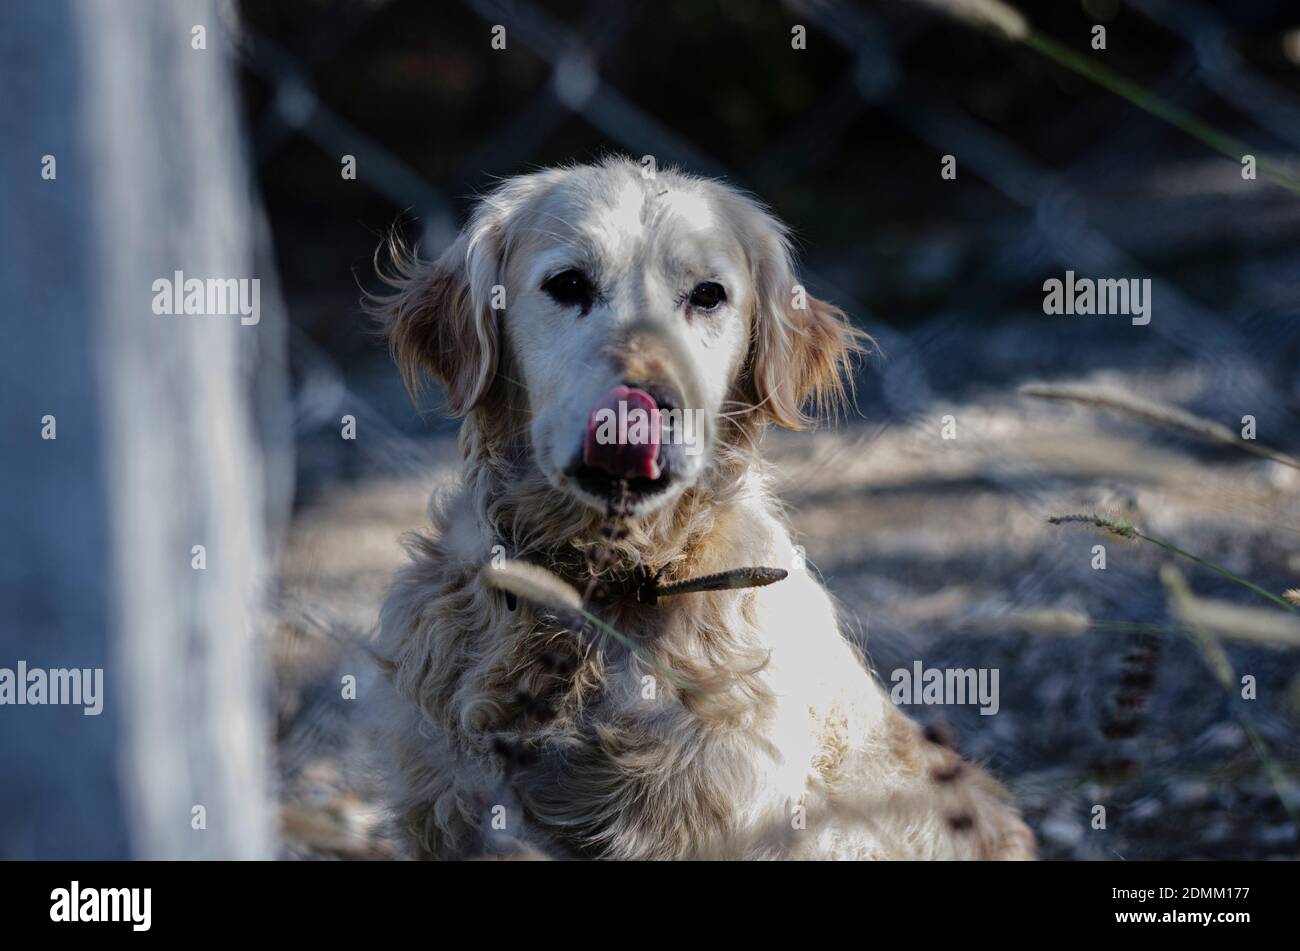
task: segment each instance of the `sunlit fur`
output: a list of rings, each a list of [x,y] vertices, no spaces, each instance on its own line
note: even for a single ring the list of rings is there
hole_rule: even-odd
[[[893,705],[841,632],[832,601],[810,572],[800,567],[759,447],[769,423],[802,428],[842,398],[846,366],[861,340],[838,309],[809,297],[802,308],[784,229],[756,202],[723,184],[612,159],[510,179],[480,203],[462,235],[435,264],[423,264],[393,248],[392,296],[373,301],[403,376],[414,389],[426,375],[447,389],[451,411],[463,415],[464,486],[430,502],[430,529],[407,537],[409,556],[382,608],[380,645],[391,685],[384,716],[394,816],[414,856],[445,858],[502,854],[623,858],[754,857],[858,858],[1029,857],[1033,840],[993,780],[924,737]],[[606,514],[556,470],[579,443],[593,396],[623,378],[667,377],[707,412],[708,450],[669,493],[638,505],[622,539],[602,537]],[[601,545],[613,550],[602,571],[617,576],[639,564],[662,569],[667,580],[751,565],[786,567],[789,579],[761,589],[691,594],[649,605],[597,605],[600,617],[642,648],[635,652],[607,634],[576,632],[523,602],[512,612],[482,574],[497,551],[544,566],[584,591]],[[558,307],[536,291],[545,268],[563,263],[578,254],[600,275],[608,301],[584,316]],[[729,304],[708,326],[680,306],[680,290],[724,274]],[[489,306],[494,284],[506,289],[504,312]]]

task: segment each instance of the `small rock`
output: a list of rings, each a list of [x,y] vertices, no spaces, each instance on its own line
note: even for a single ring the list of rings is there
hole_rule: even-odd
[[[1038,701],[1044,705],[1050,707],[1062,702],[1076,685],[1067,677],[1057,675],[1045,678],[1035,693]]]
[[[1198,742],[1214,752],[1231,752],[1242,748],[1246,742],[1246,738],[1240,726],[1235,723],[1225,722],[1211,727],[1202,734]]]
[[[1294,825],[1286,823],[1262,829],[1258,834],[1260,843],[1267,846],[1279,846],[1291,844],[1297,837],[1297,831]]]
[[[1204,843],[1217,843],[1226,841],[1233,837],[1234,831],[1232,824],[1222,819],[1212,821],[1201,829],[1200,840]]]
[[[1063,848],[1074,848],[1081,842],[1084,830],[1078,823],[1060,818],[1052,817],[1045,820],[1039,825],[1039,836],[1046,841]]]
[[[1169,797],[1172,805],[1183,808],[1191,808],[1203,806],[1210,801],[1210,788],[1207,783],[1197,780],[1187,780],[1174,783],[1169,789]]]
[[[1163,810],[1162,803],[1157,799],[1153,797],[1139,801],[1128,809],[1128,815],[1132,820],[1144,822],[1149,821],[1160,815]]]

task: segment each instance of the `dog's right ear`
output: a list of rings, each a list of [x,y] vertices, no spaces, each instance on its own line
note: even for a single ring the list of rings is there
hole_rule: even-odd
[[[367,295],[367,310],[376,317],[411,398],[416,401],[428,377],[447,391],[449,412],[457,416],[465,415],[484,398],[491,386],[497,367],[500,332],[498,314],[493,308],[493,288],[497,284],[501,254],[500,216],[489,205],[481,205],[459,236],[434,263],[423,262],[394,236],[386,244],[389,263],[385,268],[376,254],[376,271],[393,293],[386,295]]]

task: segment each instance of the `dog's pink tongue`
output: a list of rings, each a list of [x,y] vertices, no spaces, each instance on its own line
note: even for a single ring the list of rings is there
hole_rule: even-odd
[[[658,458],[661,427],[660,412],[654,399],[642,390],[619,385],[603,396],[591,413],[588,421],[583,454],[584,463],[619,478],[658,478],[660,474]]]

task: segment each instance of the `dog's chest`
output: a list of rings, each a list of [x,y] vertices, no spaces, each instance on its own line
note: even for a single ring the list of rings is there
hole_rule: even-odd
[[[532,824],[564,850],[583,857],[667,858],[695,856],[756,822],[773,820],[800,798],[807,777],[809,757],[786,758],[790,745],[772,714],[751,709],[741,723],[719,724],[674,696],[666,699],[654,696],[654,676],[643,674],[641,665],[629,662],[618,670],[606,670],[603,693],[573,718],[562,717],[539,736],[531,762],[513,774],[512,785]]]

